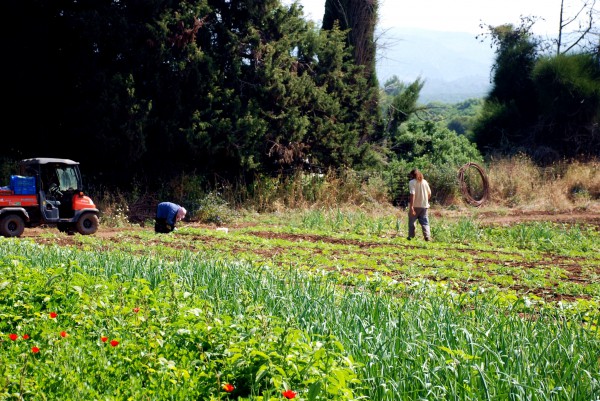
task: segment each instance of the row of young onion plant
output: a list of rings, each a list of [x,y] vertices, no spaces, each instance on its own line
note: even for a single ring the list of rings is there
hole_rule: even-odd
[[[433,237],[435,241],[447,243],[486,243],[508,248],[512,247],[543,252],[551,252],[563,255],[575,255],[600,252],[600,232],[593,226],[547,222],[525,222],[506,227],[486,226],[471,218],[462,218],[454,221],[429,215],[430,223]],[[408,232],[408,225],[406,213],[399,211],[396,215],[378,216],[372,217],[360,212],[351,212],[336,210],[313,210],[303,213],[295,218],[294,224],[302,229],[317,230],[333,233],[351,233],[365,235],[393,235],[406,237]]]
[[[235,297],[213,298],[196,286],[190,286],[177,261],[165,262],[145,258],[129,265],[123,255],[115,256],[72,252],[57,248],[46,248],[22,242],[0,242],[0,399],[123,400],[278,400],[282,399],[357,400],[353,387],[358,385],[354,366],[333,336],[311,335],[295,326],[293,321],[266,314],[260,304],[248,303],[245,311],[239,311]],[[216,262],[198,261],[196,268],[234,273],[233,269]],[[156,269],[152,277],[149,269]]]
[[[51,269],[59,263],[75,264],[77,273],[124,283],[134,283],[141,279],[148,283],[148,290],[189,293],[202,309],[209,306],[213,316],[265,316],[299,330],[307,336],[306,344],[317,344],[328,338],[348,364],[331,357],[341,373],[337,377],[325,368],[319,374],[323,375],[320,388],[336,389],[327,399],[410,400],[425,399],[470,400],[547,400],[568,399],[595,400],[600,398],[600,333],[598,317],[536,304],[523,300],[474,290],[469,293],[457,294],[444,287],[421,283],[406,285],[384,281],[375,286],[370,282],[352,287],[343,287],[327,273],[302,274],[290,266],[287,271],[277,271],[258,265],[207,260],[203,255],[184,252],[167,261],[151,256],[134,256],[124,253],[83,252],[64,248],[46,248],[21,242],[0,242],[0,254],[4,260],[10,255],[19,254],[30,265],[43,270]],[[300,399],[321,399],[312,379],[295,380],[294,390]],[[262,368],[250,364],[244,374],[248,382],[260,380],[264,375]],[[287,354],[285,360],[300,366],[315,355]],[[163,306],[172,313],[181,307],[173,303],[183,302],[174,295],[164,300]],[[289,383],[286,373],[281,375],[278,383]],[[257,332],[270,324],[261,322]]]

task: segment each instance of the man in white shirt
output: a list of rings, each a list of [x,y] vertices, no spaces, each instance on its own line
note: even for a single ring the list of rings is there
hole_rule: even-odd
[[[419,170],[415,168],[408,174],[409,182],[409,196],[408,241],[415,237],[415,229],[416,221],[418,220],[422,228],[422,230],[425,241],[431,241],[431,234],[428,217],[428,210],[430,206],[429,201],[431,194],[431,190],[428,182],[424,179],[423,175]]]

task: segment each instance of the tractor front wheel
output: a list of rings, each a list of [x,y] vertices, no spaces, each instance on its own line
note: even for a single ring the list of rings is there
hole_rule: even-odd
[[[75,225],[77,232],[83,235],[89,235],[94,234],[98,230],[99,224],[99,219],[97,215],[93,213],[83,213]]]
[[[9,214],[0,218],[0,235],[7,237],[18,237],[22,235],[24,231],[25,225],[23,219],[19,215],[15,214]]]

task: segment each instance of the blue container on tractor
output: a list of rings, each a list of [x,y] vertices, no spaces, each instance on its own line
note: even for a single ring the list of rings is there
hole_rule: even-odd
[[[10,187],[14,194],[19,195],[35,195],[36,193],[35,177],[31,177],[15,175],[12,175],[10,181]]]

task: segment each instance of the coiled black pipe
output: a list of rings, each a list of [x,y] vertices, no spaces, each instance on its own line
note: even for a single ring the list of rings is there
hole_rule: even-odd
[[[489,198],[489,181],[487,176],[483,168],[477,164],[472,162],[468,162],[459,169],[458,174],[458,179],[461,192],[465,201],[472,206],[479,207],[485,203]],[[465,172],[470,168],[475,169],[479,174],[481,178],[482,182],[482,193],[480,198],[478,199],[474,197],[471,190],[468,185],[467,181],[465,179]]]

